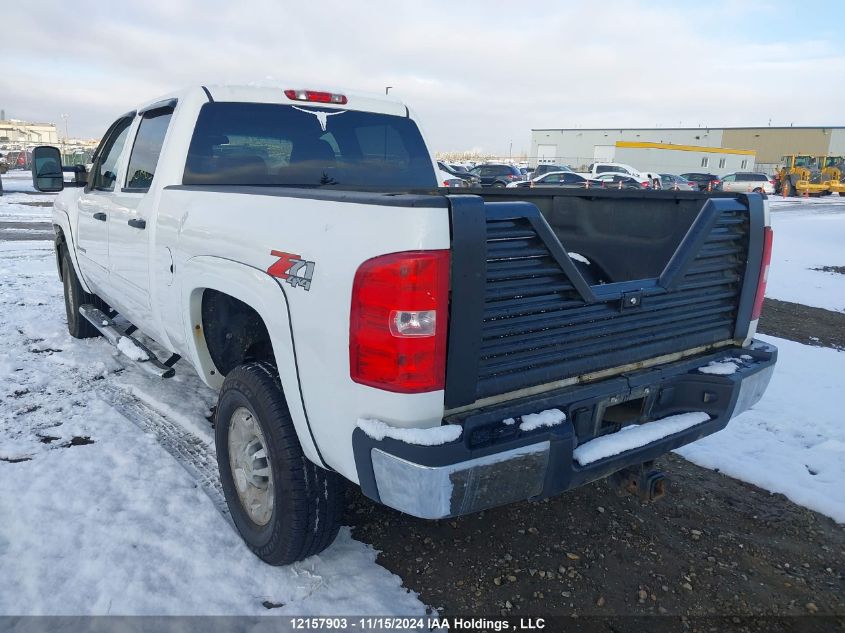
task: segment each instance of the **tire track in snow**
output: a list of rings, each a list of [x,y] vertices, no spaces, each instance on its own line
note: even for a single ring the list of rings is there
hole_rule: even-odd
[[[117,411],[144,432],[154,435],[157,441],[191,476],[211,500],[223,516],[233,525],[220,482],[214,447],[132,395],[122,389],[112,386],[103,386],[96,391],[98,395]]]

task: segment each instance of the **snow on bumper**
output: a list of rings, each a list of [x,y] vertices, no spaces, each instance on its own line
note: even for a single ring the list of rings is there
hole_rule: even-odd
[[[778,350],[772,346],[756,341],[748,348],[733,347],[656,368],[636,372],[587,385],[578,385],[444,419],[444,423],[460,424],[464,431],[454,441],[428,446],[410,443],[386,435],[378,439],[358,428],[353,434],[353,445],[361,489],[368,497],[408,514],[422,518],[437,519],[463,515],[520,500],[549,497],[609,475],[621,469],[655,459],[669,451],[723,429],[731,418],[754,405],[762,396],[774,370]],[[647,428],[650,422],[698,411],[696,423],[677,427],[666,434],[652,434],[649,442],[582,463],[576,457],[576,447],[587,445],[604,423],[608,409],[620,403],[635,403],[641,410],[636,422]],[[552,409],[561,412],[559,424],[536,427],[513,424],[515,420]],[[737,370],[727,375],[699,373],[698,369],[711,361],[721,361],[727,356],[736,359]]]

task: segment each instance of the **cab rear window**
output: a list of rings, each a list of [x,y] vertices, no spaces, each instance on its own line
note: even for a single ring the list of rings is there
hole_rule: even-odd
[[[237,185],[366,188],[373,187],[396,188],[427,188],[437,185],[430,157],[419,130],[410,118],[374,113],[332,109],[309,105],[286,105],[228,102],[213,102],[202,107],[192,139],[186,162],[183,183],[189,185]]]

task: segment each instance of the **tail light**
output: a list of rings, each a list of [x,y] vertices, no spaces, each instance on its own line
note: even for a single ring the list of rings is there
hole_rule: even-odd
[[[336,104],[346,104],[348,100],[345,95],[326,92],[308,90],[292,89],[288,89],[283,92],[289,99],[293,100],[314,102]]]
[[[419,393],[444,389],[446,352],[450,257],[449,250],[432,251],[412,251],[385,255],[368,260],[358,268],[353,283],[350,322],[350,377],[355,382],[390,391],[402,393]]]
[[[757,320],[761,316],[771,259],[771,255],[773,236],[773,231],[769,225],[764,228],[764,234],[763,253],[760,272],[756,294],[751,316],[752,321]]]

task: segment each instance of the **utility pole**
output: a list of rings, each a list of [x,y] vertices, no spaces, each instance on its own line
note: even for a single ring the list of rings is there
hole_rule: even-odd
[[[61,118],[64,120],[65,128],[65,133],[64,144],[65,148],[67,147],[68,143],[69,136],[68,131],[68,124],[69,114],[60,114]]]

